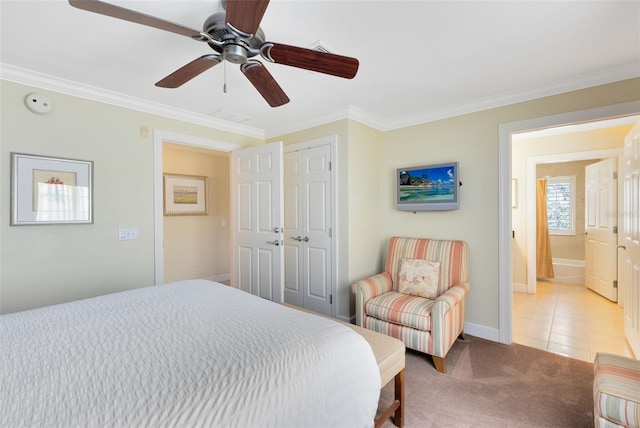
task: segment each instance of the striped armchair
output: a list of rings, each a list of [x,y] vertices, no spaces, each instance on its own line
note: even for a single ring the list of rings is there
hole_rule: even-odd
[[[465,305],[465,297],[469,290],[467,248],[465,242],[461,241],[398,237],[391,237],[384,272],[356,282],[350,286],[355,297],[356,322],[359,326],[392,336],[402,341],[409,348],[432,355],[435,367],[440,373],[447,373],[445,357],[454,342],[463,332]],[[398,289],[400,263],[402,259],[423,259],[440,263],[437,298],[431,299],[400,293]]]

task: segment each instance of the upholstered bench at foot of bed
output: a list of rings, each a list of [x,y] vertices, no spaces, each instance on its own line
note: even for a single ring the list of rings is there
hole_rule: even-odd
[[[394,416],[394,424],[398,427],[402,428],[404,423],[404,387],[405,347],[404,343],[399,340],[389,336],[354,325],[345,323],[366,339],[372,349],[375,357],[381,374],[381,386],[383,387],[388,384],[391,380],[395,380],[395,395],[394,400],[391,404],[375,421],[375,428],[379,428],[392,416]]]
[[[594,362],[594,424],[596,428],[631,427],[640,428],[640,361],[622,356],[604,353],[597,353]]]
[[[335,321],[351,328],[363,337],[368,342],[371,347],[377,362],[379,368],[381,379],[381,387],[387,385],[391,380],[395,380],[394,391],[394,400],[375,421],[375,428],[379,428],[392,416],[394,417],[393,422],[397,427],[402,428],[404,424],[404,383],[405,353],[406,349],[403,342],[392,337],[332,318]],[[325,316],[305,309],[285,303],[282,304],[294,309],[301,310],[312,313],[319,316]]]

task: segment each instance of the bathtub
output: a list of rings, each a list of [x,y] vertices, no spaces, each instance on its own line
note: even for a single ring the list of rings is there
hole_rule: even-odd
[[[585,284],[585,261],[572,259],[553,258],[552,261],[554,273],[554,277],[551,281],[557,282],[577,284]]]

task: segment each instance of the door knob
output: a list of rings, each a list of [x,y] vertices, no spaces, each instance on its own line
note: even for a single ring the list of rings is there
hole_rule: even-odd
[[[280,245],[280,241],[279,240],[275,240],[273,241],[267,241],[267,244],[278,246]]]
[[[306,235],[303,239],[302,237],[302,241],[307,242],[309,242],[309,239]]]
[[[299,234],[297,237],[289,237],[292,239],[300,242],[301,240],[302,242],[302,238]]]

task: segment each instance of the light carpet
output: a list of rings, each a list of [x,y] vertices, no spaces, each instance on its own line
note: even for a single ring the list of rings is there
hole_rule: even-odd
[[[466,340],[458,340],[449,352],[446,358],[448,373],[443,375],[435,370],[430,356],[407,349],[405,379],[405,428],[448,427],[512,427],[516,428],[541,427],[593,427],[593,364],[517,344],[505,345],[466,335]],[[381,391],[380,407],[391,402],[393,398],[393,382],[389,382]],[[386,421],[384,428],[393,428],[392,421]]]

